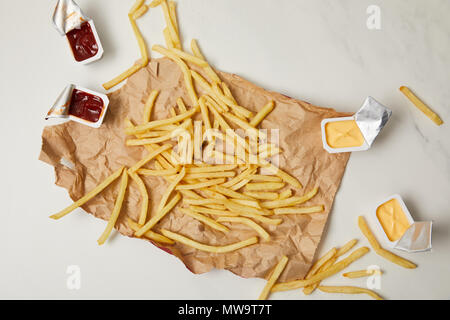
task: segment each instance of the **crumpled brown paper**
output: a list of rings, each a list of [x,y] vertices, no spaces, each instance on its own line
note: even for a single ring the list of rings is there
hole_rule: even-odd
[[[178,243],[172,246],[157,246],[177,256],[193,273],[203,273],[215,268],[228,270],[242,277],[266,277],[283,254],[291,258],[280,280],[285,281],[303,278],[309,269],[323,232],[337,190],[349,158],[349,153],[329,154],[322,148],[320,123],[322,119],[347,115],[327,108],[322,108],[276,93],[267,91],[235,75],[220,72],[223,81],[228,85],[239,104],[255,112],[271,99],[275,101],[276,108],[262,123],[262,128],[279,128],[280,146],[284,152],[280,158],[280,167],[299,179],[305,188],[296,191],[298,196],[318,186],[319,194],[304,205],[325,204],[325,212],[320,214],[282,216],[284,222],[278,226],[262,225],[271,235],[270,242],[263,242],[226,254],[206,253]],[[152,89],[161,90],[151,118],[158,119],[169,117],[169,108],[176,105],[176,99],[181,95],[188,106],[191,102],[185,90],[183,76],[178,66],[166,58],[152,60],[148,66],[132,76],[122,88],[110,94],[110,106],[103,125],[97,130],[75,122],[70,122],[45,128],[42,135],[43,142],[40,159],[55,167],[56,184],[67,189],[72,199],[76,200],[93,188],[106,177],[122,165],[131,166],[148,153],[143,147],[125,147],[124,118],[128,117],[135,123],[141,122],[144,103]],[[200,242],[212,245],[222,245],[244,240],[257,234],[245,225],[233,224],[231,231],[225,234],[210,228],[175,209],[162,220],[154,229],[164,228],[182,234]],[[140,194],[135,183],[131,181],[116,229],[124,235],[132,236],[132,231],[126,224],[127,216],[137,221],[140,210]],[[97,217],[105,220],[109,218],[118,190],[119,179],[99,195],[84,205],[83,209]],[[163,178],[143,176],[150,196],[150,213],[154,212],[167,185]]]

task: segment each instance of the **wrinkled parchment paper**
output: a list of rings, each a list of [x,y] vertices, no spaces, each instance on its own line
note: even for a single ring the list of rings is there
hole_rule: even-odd
[[[325,204],[325,213],[306,215],[284,215],[282,224],[276,226],[262,225],[271,235],[270,242],[263,242],[226,254],[206,253],[178,243],[171,246],[155,245],[175,255],[194,273],[203,273],[215,268],[228,270],[242,277],[266,277],[283,254],[291,258],[280,280],[285,281],[303,278],[310,267],[323,232],[336,193],[349,158],[349,153],[329,154],[322,147],[320,125],[321,119],[346,115],[330,109],[322,108],[276,93],[267,91],[235,75],[220,72],[223,81],[227,83],[239,104],[255,112],[271,99],[275,101],[276,108],[262,123],[261,128],[279,129],[280,146],[284,151],[280,158],[280,167],[296,177],[305,187],[301,190],[295,190],[299,196],[317,186],[321,189],[318,194],[304,206]],[[74,200],[78,199],[122,165],[131,166],[148,153],[143,147],[125,147],[124,118],[128,117],[136,124],[141,123],[144,104],[152,89],[161,90],[151,119],[161,119],[169,116],[169,108],[176,105],[176,99],[181,95],[188,106],[190,101],[184,86],[183,76],[178,66],[166,58],[152,60],[148,66],[131,77],[123,87],[109,95],[110,105],[103,125],[97,130],[72,121],[60,125],[45,127],[42,136],[42,147],[40,159],[55,167],[56,184],[68,190],[70,197]],[[200,242],[212,245],[224,245],[247,239],[258,234],[245,225],[233,224],[230,232],[225,234],[210,228],[188,216],[184,215],[175,208],[153,230],[163,228],[182,234]],[[83,210],[107,221],[113,208],[120,179],[117,180],[96,197],[84,205]],[[140,210],[140,196],[137,186],[131,181],[116,229],[124,235],[132,236],[132,231],[126,224],[127,216],[137,221]],[[167,184],[163,178],[142,176],[148,189],[150,200],[150,214],[155,210]]]

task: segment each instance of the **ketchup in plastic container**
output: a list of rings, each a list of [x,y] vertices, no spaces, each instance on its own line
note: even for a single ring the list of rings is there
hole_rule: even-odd
[[[72,92],[72,95],[69,108],[69,114],[76,117],[92,122],[97,122],[100,118],[102,114],[104,106],[104,101],[100,97],[83,91],[75,88]]]
[[[83,61],[93,57],[98,53],[99,47],[89,22],[85,22],[81,24],[79,28],[76,28],[67,33],[66,36],[68,40],[72,50],[74,57],[77,62]]]

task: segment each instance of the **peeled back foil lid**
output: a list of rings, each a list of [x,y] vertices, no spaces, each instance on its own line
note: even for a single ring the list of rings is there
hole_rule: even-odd
[[[429,251],[432,247],[431,241],[432,225],[432,221],[426,221],[422,222],[414,222],[406,231],[400,239],[395,245],[394,248],[410,252]]]
[[[378,102],[373,98],[369,96],[365,100],[363,105],[359,111],[355,115],[355,120],[365,139],[367,143],[371,146],[374,141],[384,126],[385,126],[392,114],[392,111]]]
[[[85,16],[77,4],[72,0],[58,0],[52,19],[55,27],[62,36],[66,35],[70,31],[78,27],[84,22],[90,19],[86,16]]]

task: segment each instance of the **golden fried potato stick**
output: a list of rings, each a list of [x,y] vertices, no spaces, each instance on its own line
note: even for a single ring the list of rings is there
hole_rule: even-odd
[[[261,183],[248,183],[245,188],[245,191],[267,191],[278,190],[284,187],[286,183],[282,182],[263,182]]]
[[[135,172],[139,169],[144,165],[153,159],[162,152],[171,148],[172,148],[172,145],[168,144],[166,144],[164,145],[159,147],[151,152],[144,158],[139,161],[130,168],[128,169],[130,173],[131,172]]]
[[[218,203],[222,204],[231,211],[233,212],[242,213],[242,212],[255,214],[258,215],[270,215],[272,214],[269,210],[256,208],[249,206],[240,204],[235,202],[228,199],[217,199]]]
[[[171,51],[158,45],[154,45],[151,49],[161,54],[166,56],[175,62],[181,69],[183,73],[184,78],[187,91],[190,97],[193,106],[198,106],[198,98],[192,80],[192,73],[184,61],[181,59]]]
[[[220,178],[216,179],[212,179],[207,181],[195,183],[193,184],[185,184],[181,185],[181,184],[176,187],[176,190],[185,190],[200,189],[216,185],[225,182],[225,179],[223,178]]]
[[[111,214],[107,225],[104,231],[100,237],[97,241],[99,245],[103,245],[108,238],[118,219],[122,206],[124,198],[128,183],[128,173],[125,169],[122,174],[121,182],[119,191],[113,210]]]
[[[279,168],[275,167],[273,164],[269,164],[267,161],[260,159],[261,164],[263,165],[272,172],[279,177],[284,181],[289,184],[295,188],[301,189],[302,188],[302,184],[294,177],[285,172]]]
[[[211,67],[208,63],[208,66],[204,67],[204,70],[206,74],[207,74],[211,81],[218,83],[222,82],[216,73]],[[201,52],[196,41],[196,39],[192,39],[191,42],[191,49],[194,55],[199,58],[205,61],[206,61],[205,57],[204,56]]]
[[[262,207],[271,209],[276,208],[292,206],[302,204],[313,198],[318,192],[318,188],[316,187],[301,197],[295,196],[288,198],[280,200],[269,201],[263,202],[261,203]]]
[[[234,178],[228,181],[222,185],[222,187],[229,188],[230,188],[239,182],[245,179],[247,179],[247,177],[255,172],[256,172],[257,168],[252,166],[249,166],[247,169],[240,173]]]
[[[224,232],[228,232],[229,230],[227,227],[210,218],[203,215],[192,210],[188,208],[180,208],[179,210],[183,213],[195,219],[200,221],[214,229]]]
[[[208,109],[204,101],[203,96],[199,99],[199,103],[202,116],[203,123],[205,124],[206,129],[212,129],[211,124],[210,122]]]
[[[153,0],[149,5],[150,8],[154,8],[160,5],[161,5],[161,4],[163,0]]]
[[[169,244],[173,244],[176,243],[172,240],[158,233],[148,230],[143,236],[149,239],[153,240],[157,242]],[[128,226],[135,232],[141,228],[141,225],[140,225],[129,218],[128,217],[127,222]]]
[[[149,8],[148,6],[144,4],[137,10],[132,14],[132,18],[135,20],[139,19],[141,17],[147,12]]]
[[[199,206],[195,206],[191,205],[189,208],[194,211],[200,213],[208,214],[212,215],[221,216],[237,216],[238,214],[226,210],[220,209],[215,209],[207,208]]]
[[[323,264],[319,269],[318,272],[321,272],[331,267],[339,257],[343,255],[353,248],[356,244],[358,240],[356,239],[352,239],[345,244],[337,250],[336,254],[330,259]],[[307,295],[311,294],[320,284],[320,281],[308,286],[306,286],[303,290],[304,294]]]
[[[248,192],[244,192],[243,194],[250,197],[261,200],[273,200],[278,199],[278,193],[274,192],[268,192],[254,191],[250,191]]]
[[[292,190],[290,189],[286,189],[286,190],[280,193],[279,192],[278,199],[279,200],[283,200],[288,198],[292,196]],[[272,200],[276,200],[274,199],[269,199]]]
[[[194,173],[190,173],[186,174],[185,179],[204,179],[219,178],[223,178],[234,177],[236,173],[233,171],[225,171],[221,172],[214,172]]]
[[[305,277],[305,279],[309,279],[318,272],[319,269],[336,254],[337,250],[334,246],[332,249],[331,249],[324,255],[315,262],[312,266],[308,272]]]
[[[382,248],[369,228],[363,216],[358,216],[358,225],[360,229],[365,236],[376,253],[381,256],[388,260],[405,268],[412,269],[416,268],[417,265],[408,260],[402,258],[387,250]]]
[[[219,100],[219,101],[214,100],[212,97],[206,94],[202,95],[202,96],[212,107],[214,107],[216,111],[221,112],[219,113],[225,112],[229,110],[229,107]]]
[[[276,176],[274,176],[255,174],[253,174],[248,176],[248,179],[255,181],[266,182],[280,182],[281,180],[282,179]]]
[[[237,199],[250,200],[254,200],[253,198],[247,195],[237,192],[225,187],[221,186],[214,186],[213,189],[215,191],[231,198]]]
[[[149,131],[141,134],[137,134],[136,136],[138,139],[153,138],[162,136],[167,134],[169,132],[167,131],[156,130],[154,131]]]
[[[160,231],[167,237],[173,240],[202,251],[214,253],[224,253],[234,251],[239,249],[245,247],[252,245],[258,242],[258,237],[252,237],[246,240],[238,242],[233,244],[222,246],[216,246],[206,245],[198,242],[176,233],[164,229]]]
[[[250,219],[249,218],[239,217],[220,217],[215,221],[219,222],[223,222],[238,223],[244,224],[255,230],[260,236],[260,237],[266,241],[270,241],[270,236],[265,229]]]
[[[147,217],[148,208],[149,202],[149,198],[147,190],[145,185],[141,178],[134,172],[128,171],[128,173],[132,179],[138,186],[142,199],[141,207],[141,211],[139,217],[138,223],[141,225],[145,224]]]
[[[126,145],[129,146],[135,146],[150,145],[159,143],[173,139],[178,137],[186,133],[186,131],[189,125],[189,121],[184,121],[178,128],[173,131],[158,137],[151,138],[135,139],[129,139],[126,141]]]
[[[256,200],[237,199],[236,199],[229,199],[232,201],[245,206],[256,208],[261,210],[262,209],[258,201]],[[271,211],[270,214],[272,214]]]
[[[175,117],[168,118],[160,120],[156,120],[148,122],[148,123],[132,127],[128,127],[125,129],[125,133],[129,135],[133,135],[144,132],[148,130],[162,126],[167,124],[171,124],[175,122],[178,122],[190,117],[197,112],[197,108],[192,108],[192,109]]]
[[[353,252],[346,258],[338,262],[325,271],[316,274],[309,279],[292,281],[278,284],[274,286],[272,290],[273,292],[280,291],[284,291],[296,289],[310,285],[320,281],[333,275],[341,271],[353,262],[369,252],[370,249],[367,247],[361,247]]]
[[[176,2],[174,1],[169,1],[168,3],[169,9],[169,13],[172,21],[174,25],[174,27],[178,35],[179,35],[178,23],[176,11]]]
[[[223,114],[225,118],[229,120],[235,124],[236,125],[245,130],[247,135],[256,140],[260,137],[264,140],[267,136],[264,132],[260,131],[260,132],[249,124],[246,120],[243,120],[235,115],[228,112],[224,112]]]
[[[181,49],[181,44],[177,30],[176,30],[174,22],[173,22],[171,17],[169,8],[166,0],[162,0],[160,4],[161,4],[163,12],[167,27],[170,33],[171,38],[175,48]]]
[[[146,0],[136,0],[134,4],[131,8],[129,12],[130,15],[132,15],[136,13],[144,4]]]
[[[169,29],[168,28],[164,28],[163,30],[163,34],[167,48],[174,48],[174,44],[173,44]]]
[[[122,174],[124,168],[123,166],[118,170],[116,171],[108,177],[102,182],[92,190],[82,197],[66,208],[59,212],[50,216],[50,218],[57,220],[63,217],[71,212],[77,208],[83,205],[102,191],[114,181]]]
[[[255,116],[250,122],[250,124],[253,128],[254,127],[258,126],[260,122],[262,122],[265,117],[274,109],[274,101],[272,100],[266,104]]]
[[[277,264],[271,274],[265,286],[258,299],[259,300],[266,300],[268,297],[271,291],[273,286],[276,282],[285,268],[288,262],[288,258],[287,256],[283,256]]]
[[[373,269],[368,270],[367,268],[367,270],[363,270],[353,271],[341,274],[343,275],[341,276],[352,279],[358,278],[365,277],[377,274],[381,276],[382,272],[381,270]]]
[[[383,300],[383,298],[382,298],[374,292],[368,289],[352,286],[320,286],[317,288],[323,292],[330,293],[334,293],[355,294],[367,294],[377,300]]]
[[[189,174],[194,173],[205,173],[216,172],[229,171],[234,169],[238,166],[234,164],[230,164],[228,165],[219,165],[209,166],[211,165],[206,166],[196,167],[192,167],[186,168],[186,172]]]
[[[157,213],[143,226],[138,230],[135,232],[135,236],[140,237],[144,235],[146,233],[152,228],[163,218],[175,207],[180,200],[182,196],[178,193],[176,193],[174,197],[164,206],[162,210],[157,211]]]
[[[317,205],[319,206],[305,207],[295,207],[279,208],[275,208],[274,210],[274,214],[276,215],[297,214],[306,214],[321,213],[325,210],[323,205]]]
[[[140,64],[136,64],[131,67],[116,77],[102,85],[106,91],[117,85],[138,71],[144,67]]]
[[[404,86],[401,86],[399,90],[421,111],[437,125],[439,126],[443,124],[443,120],[431,109],[422,101],[408,88]]]
[[[146,102],[144,109],[143,118],[143,122],[146,123],[150,122],[152,110],[154,106],[155,101],[158,95],[159,95],[159,91],[157,90],[152,90]]]
[[[170,51],[177,56],[182,59],[188,62],[192,62],[192,63],[201,67],[205,67],[209,65],[207,63],[206,61],[202,59],[187,53],[183,51],[176,48],[172,48],[168,50]]]
[[[180,96],[177,100],[177,104],[179,108],[181,113],[183,113],[187,111],[187,109],[182,98]]]
[[[275,219],[269,218],[265,216],[258,214],[243,212],[239,212],[238,215],[241,216],[251,218],[265,224],[274,225],[278,225],[282,223],[284,221],[281,219]]]

